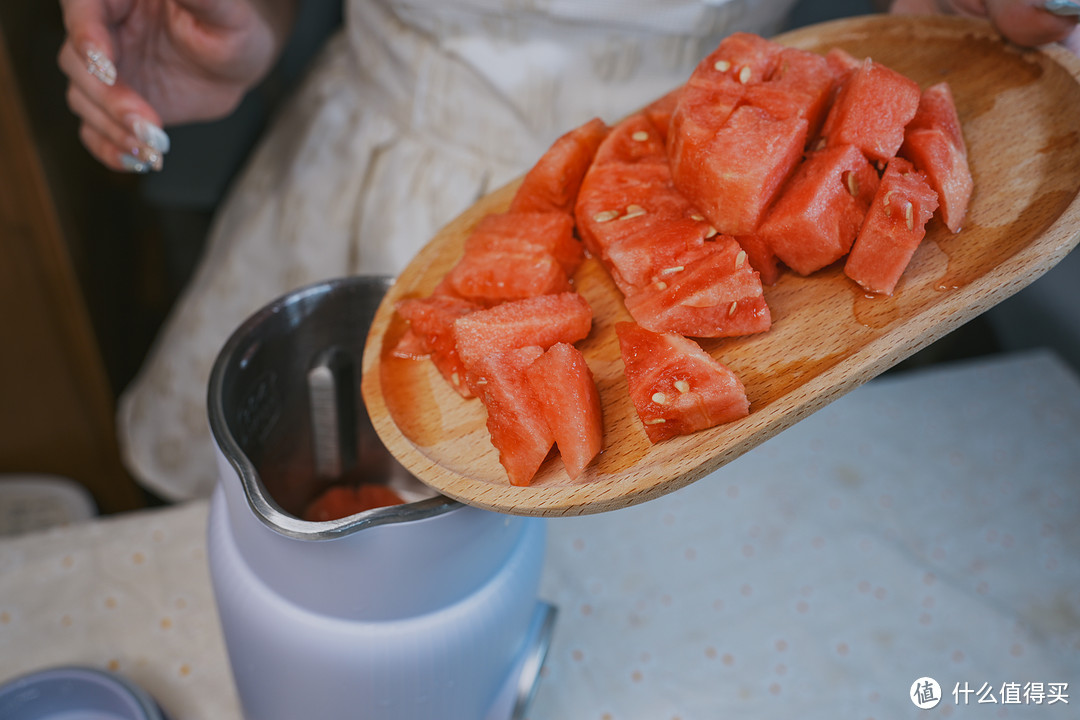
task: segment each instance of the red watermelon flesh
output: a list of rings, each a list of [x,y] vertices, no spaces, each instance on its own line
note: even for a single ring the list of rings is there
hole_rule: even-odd
[[[361,483],[357,485],[333,485],[328,487],[304,508],[302,519],[311,522],[322,522],[344,518],[374,508],[391,506],[404,503],[403,499],[393,490],[387,486],[375,483]]]
[[[913,80],[867,57],[859,67],[847,75],[841,86],[826,118],[822,131],[827,146],[856,145],[868,159],[884,164],[896,154],[903,142],[905,126],[915,117],[921,92],[918,84]]]
[[[715,233],[704,219],[674,188],[667,166],[659,163],[625,165],[611,163],[591,169],[581,190],[578,208],[578,229],[592,253],[602,261],[621,291],[627,293],[650,282],[658,271],[679,263],[684,256],[703,247],[708,236]]]
[[[784,46],[752,33],[736,32],[724,38],[710,54],[700,61],[688,81],[688,85],[713,86],[728,84],[745,86],[763,81],[772,75]]]
[[[466,240],[465,254],[490,251],[517,252],[546,252],[554,256],[563,268],[568,277],[572,276],[584,258],[584,247],[574,236],[574,220],[568,212],[517,212],[491,214],[482,218]]]
[[[671,268],[685,264],[701,254],[709,251],[707,238],[712,232],[707,222],[700,218],[694,219],[692,209],[687,211],[690,216],[670,215],[648,212],[643,216],[626,220],[624,224],[634,226],[633,231],[604,249],[605,264],[618,288],[625,295],[633,294],[669,272]]]
[[[848,74],[858,69],[863,60],[858,59],[842,48],[838,47],[832,47],[826,53],[824,57],[838,81],[843,81]]]
[[[874,293],[891,294],[915,251],[925,235],[925,226],[938,206],[937,195],[924,176],[903,158],[894,158],[887,166],[867,216],[845,264],[844,272],[866,290]]]
[[[947,82],[941,82],[926,88],[922,92],[916,114],[907,126],[908,130],[921,129],[934,129],[942,131],[951,143],[966,153],[966,146],[958,113],[950,87]]]
[[[595,118],[558,138],[532,168],[527,172],[510,205],[510,212],[547,212],[551,211],[572,212],[578,189],[600,143],[606,135],[609,128],[601,119]]]
[[[731,235],[748,235],[756,231],[766,210],[801,159],[807,138],[808,121],[803,117],[773,118],[766,110],[744,105],[735,109],[711,139],[698,146],[690,147],[684,136],[681,149],[677,141],[670,159],[675,187],[704,215],[719,232]]]
[[[457,351],[453,331],[454,320],[482,308],[478,304],[449,295],[433,295],[426,298],[411,298],[400,301],[396,306],[397,312],[409,322],[409,332],[419,339],[422,346],[426,347],[432,361],[440,373],[462,397],[469,398],[474,396],[468,385],[465,368]]]
[[[678,87],[645,107],[642,112],[655,126],[662,140],[666,144],[672,116],[675,110],[682,87]]]
[[[701,162],[700,158],[707,150],[707,146],[718,130],[741,102],[747,89],[739,84],[707,85],[686,83],[680,94],[669,121],[667,140],[669,161],[673,168],[680,166],[692,166]]]
[[[760,281],[764,286],[770,286],[776,283],[780,276],[781,269],[778,259],[766,241],[758,234],[738,236],[736,239],[742,248],[747,254],[747,258],[752,268],[758,272]]]
[[[571,286],[565,271],[556,258],[548,252],[491,251],[466,253],[449,274],[450,285],[458,296],[487,305],[547,294],[571,291]]]
[[[498,450],[500,462],[506,471],[511,484],[517,486],[528,486],[554,445],[554,437],[545,419],[543,410],[526,377],[526,369],[545,352],[534,345],[492,352],[479,358],[473,365],[476,391],[487,412],[486,424],[493,445]]]
[[[685,435],[744,417],[749,414],[749,405],[742,382],[727,368],[717,361],[693,341],[675,333],[657,333],[630,322],[620,322],[615,325],[631,399],[650,441],[654,443],[679,435]]]
[[[617,124],[597,152],[597,161],[589,171],[580,191],[576,212],[578,231],[593,254],[601,260],[622,292],[629,293],[652,281],[658,271],[680,263],[687,254],[700,250],[715,232],[700,213],[674,188],[664,146],[659,142],[655,125],[643,114],[639,113]]]
[[[584,297],[574,291],[507,302],[460,316],[453,324],[453,336],[458,354],[466,368],[472,371],[472,366],[483,356],[507,349],[536,345],[545,349],[558,342],[574,343],[586,337],[591,330],[592,311]]]
[[[779,53],[775,69],[766,81],[748,85],[744,99],[744,103],[766,110],[777,119],[795,116],[805,117],[808,122],[808,137],[816,137],[832,99],[834,85],[837,81],[836,75],[823,56],[796,48],[785,48]]]
[[[949,86],[943,82],[932,86],[923,91],[916,115],[907,128],[900,155],[912,162],[915,168],[926,174],[928,181],[938,194],[942,219],[951,232],[959,232],[967,213],[974,186],[959,118]]]
[[[782,262],[802,275],[808,275],[838,260],[848,252],[858,232],[878,184],[878,174],[855,146],[830,147],[811,153],[787,184],[759,230],[759,234]]]
[[[566,343],[556,343],[526,369],[526,377],[541,407],[543,415],[552,434],[567,473],[572,480],[578,478],[591,461],[599,454],[603,446],[603,421],[601,401],[594,377],[582,353],[573,345]]]
[[[417,360],[428,358],[431,352],[425,341],[415,332],[410,327],[400,338],[391,351],[393,357],[404,359]]]
[[[683,264],[672,266],[658,273],[655,281],[625,297],[625,305],[629,313],[640,326],[658,332],[672,332],[691,337],[733,337],[767,331],[771,324],[771,317],[758,274],[749,263],[747,254],[733,238],[719,235],[707,242],[708,248],[685,260]]]
[[[609,133],[596,152],[593,166],[603,166],[608,164],[667,163],[666,148],[663,135],[649,116],[642,112],[630,116],[617,124]]]

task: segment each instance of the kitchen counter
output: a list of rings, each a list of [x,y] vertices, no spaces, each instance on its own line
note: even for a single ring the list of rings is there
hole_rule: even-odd
[[[534,720],[687,720],[716,717],[889,719],[921,716],[910,695],[915,679],[932,676],[939,684],[941,717],[1076,718],[1080,688],[1080,380],[1054,355],[1029,352],[886,376],[852,392],[757,449],[687,488],[640,506],[599,515],[549,520],[549,552],[541,593],[560,607],[555,636],[530,717]],[[240,716],[209,583],[205,536],[208,502],[200,501],[167,508],[140,511],[0,541],[0,681],[54,664],[86,664],[117,671],[150,691],[173,720],[237,720]]]

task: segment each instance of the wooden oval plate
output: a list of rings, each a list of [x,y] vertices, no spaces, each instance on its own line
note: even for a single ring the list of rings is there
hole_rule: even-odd
[[[640,503],[685,486],[734,459],[1023,288],[1059,262],[1080,239],[1080,60],[1060,48],[1023,50],[1004,44],[986,23],[962,18],[866,16],[803,28],[778,37],[779,42],[822,53],[836,45],[859,57],[870,56],[927,86],[946,79],[952,88],[966,136],[975,189],[965,228],[954,236],[936,218],[892,297],[869,297],[834,265],[805,279],[788,272],[765,293],[775,321],[771,332],[745,338],[703,341],[703,346],[743,380],[752,407],[747,419],[653,445],[647,439],[628,396],[613,323],[628,317],[613,283],[594,259],[585,261],[574,281],[595,312],[592,334],[579,345],[596,377],[604,408],[605,450],[578,481],[571,481],[554,455],[543,464],[531,487],[510,487],[485,428],[486,411],[478,400],[461,400],[429,362],[392,358],[390,351],[407,327],[393,309],[399,299],[427,295],[460,257],[467,234],[484,214],[506,210],[517,182],[486,196],[432,239],[397,279],[375,316],[363,362],[362,391],[377,433],[401,463],[430,487],[470,505],[512,514],[550,516],[596,513]]]

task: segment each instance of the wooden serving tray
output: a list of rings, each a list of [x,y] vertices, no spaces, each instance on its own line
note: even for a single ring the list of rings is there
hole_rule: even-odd
[[[952,17],[865,16],[807,27],[775,38],[782,43],[822,53],[836,45],[859,57],[869,56],[925,85],[949,81],[965,131],[975,188],[965,228],[954,236],[936,218],[892,297],[869,296],[843,274],[839,263],[804,279],[789,272],[765,292],[775,322],[770,332],[750,337],[704,341],[701,345],[743,379],[752,408],[746,419],[653,445],[648,441],[629,398],[613,325],[629,317],[611,280],[596,261],[588,258],[574,279],[595,312],[594,329],[579,345],[596,377],[604,408],[605,450],[577,481],[570,481],[556,455],[544,462],[531,487],[510,487],[485,428],[486,413],[479,400],[461,400],[429,362],[394,358],[389,353],[407,327],[393,309],[399,299],[427,295],[461,255],[465,238],[483,215],[506,210],[517,182],[488,195],[438,233],[401,274],[375,315],[363,362],[362,391],[377,433],[397,459],[421,480],[446,495],[475,506],[511,514],[557,516],[607,511],[649,500],[700,479],[1025,287],[1060,261],[1080,239],[1080,60],[1058,46],[1026,51],[1003,43],[986,22]]]

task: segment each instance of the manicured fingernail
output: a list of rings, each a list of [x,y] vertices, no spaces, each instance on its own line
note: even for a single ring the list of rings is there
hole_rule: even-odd
[[[1069,1],[1071,0],[1046,0],[1043,6],[1046,11],[1058,15],[1066,17],[1075,17],[1080,16],[1080,3]]]
[[[160,153],[167,153],[171,143],[167,134],[158,126],[136,115],[128,116],[128,121],[133,133],[139,142]]]
[[[125,171],[136,173],[146,173],[150,171],[150,167],[148,163],[130,154],[123,154],[120,158],[121,163]]]
[[[152,171],[161,171],[163,168],[163,156],[155,150],[146,148],[142,148],[140,153],[138,154],[149,167]]]
[[[116,68],[112,61],[99,49],[92,47],[87,49],[85,57],[87,65],[88,72],[106,85],[113,86],[117,78],[117,73]]]

